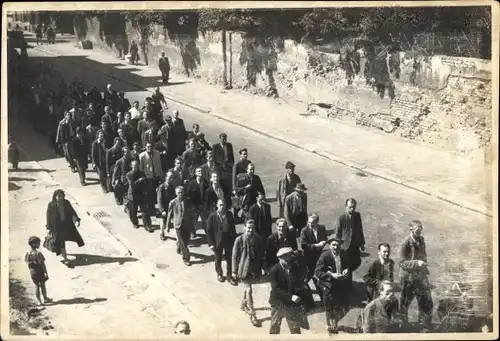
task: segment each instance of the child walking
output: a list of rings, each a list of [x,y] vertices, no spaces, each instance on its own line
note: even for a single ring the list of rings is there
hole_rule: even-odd
[[[36,286],[36,296],[40,306],[53,300],[47,296],[46,286],[45,283],[48,279],[48,275],[47,270],[45,264],[45,259],[42,253],[38,249],[40,248],[41,242],[40,238],[33,236],[29,238],[28,243],[32,249],[26,253],[25,257],[25,261],[27,264],[30,271],[31,277],[33,281]],[[43,296],[43,303],[41,299],[40,290]]]

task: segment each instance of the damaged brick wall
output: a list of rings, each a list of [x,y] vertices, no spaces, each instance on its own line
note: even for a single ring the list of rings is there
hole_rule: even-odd
[[[227,41],[228,77],[232,79],[233,88],[246,90],[253,94],[284,97],[289,102],[297,102],[298,106],[307,107],[310,114],[320,114],[326,117],[372,127],[409,139],[464,153],[488,147],[491,142],[491,62],[484,60],[444,56],[424,56],[401,52],[399,78],[389,75],[395,86],[395,96],[391,101],[387,96],[380,98],[373,86],[366,84],[363,72],[367,57],[361,56],[360,71],[351,85],[347,84],[346,73],[341,65],[340,54],[322,52],[317,48],[278,38],[259,39],[232,32]],[[169,58],[173,71],[180,72],[210,84],[222,84],[223,66],[221,32],[212,32],[198,37],[184,36],[169,37],[163,26],[155,26],[149,39],[148,50],[149,64],[156,65],[160,52],[165,52]],[[99,21],[85,19],[87,23],[86,36],[96,44],[117,53],[116,43],[110,47],[99,35]],[[127,23],[126,40],[140,40],[139,32]]]

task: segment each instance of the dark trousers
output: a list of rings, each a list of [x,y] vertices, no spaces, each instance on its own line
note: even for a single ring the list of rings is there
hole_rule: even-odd
[[[351,273],[357,270],[359,267],[361,263],[361,254],[359,248],[351,245],[347,252],[349,256],[350,262],[351,260],[351,265],[350,270],[351,268]]]
[[[114,191],[113,191],[116,202],[120,205],[123,204],[124,191],[124,187],[120,180],[114,187]]]
[[[271,306],[271,315],[270,330],[270,334],[280,334],[282,319],[285,318],[288,324],[291,334],[301,334],[300,324],[297,320],[297,317],[295,313],[292,309],[288,309],[283,307],[279,307]]]
[[[402,280],[402,288],[400,300],[400,307],[402,316],[407,320],[408,316],[408,309],[412,301],[416,297],[418,305],[418,320],[426,326],[430,326],[432,321],[432,316],[433,302],[429,286],[423,283],[419,280],[413,281]]]
[[[223,236],[221,243],[218,247],[215,248],[215,269],[218,276],[223,276],[223,273],[221,265],[222,259],[224,254],[226,261],[226,275],[231,277],[232,271],[232,250],[233,244],[229,236]]]
[[[152,222],[151,223],[151,218],[148,211],[144,206],[142,203],[138,203],[138,201],[134,200],[129,200],[128,203],[128,211],[130,220],[134,226],[138,226],[139,224],[138,218],[137,216],[139,204],[141,207],[142,217],[144,226],[151,226]]]
[[[86,169],[87,167],[83,164],[79,162],[76,162],[76,165],[80,180],[80,183],[83,184],[85,183],[86,177]]]
[[[307,275],[306,279],[308,284],[311,278],[315,286],[317,292],[322,302],[323,298],[323,292],[318,287],[318,281],[316,277],[314,277],[314,274],[317,261],[317,258],[313,259],[308,259],[307,268]]]
[[[177,239],[177,249],[181,252],[183,260],[185,261],[189,261],[190,259],[190,250],[189,252],[188,244],[190,240],[191,229],[187,228],[176,228],[175,231],[176,231]]]
[[[68,142],[63,142],[63,147],[64,153],[66,160],[69,164],[72,169],[76,168],[76,166],[74,160],[71,144]]]
[[[160,70],[162,74],[162,79],[163,83],[168,83],[169,79],[169,74],[170,70],[168,69],[163,69],[165,70]]]
[[[102,166],[96,165],[96,170],[99,176],[100,183],[103,190],[103,191],[107,193],[109,191],[108,186],[108,177],[105,168],[105,166]]]

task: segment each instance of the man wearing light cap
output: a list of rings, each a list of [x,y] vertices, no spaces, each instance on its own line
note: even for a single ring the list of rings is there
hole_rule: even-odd
[[[282,320],[284,318],[286,318],[291,334],[301,334],[301,322],[304,318],[304,300],[301,298],[303,290],[305,290],[305,283],[301,280],[300,271],[292,260],[293,258],[293,249],[289,247],[280,248],[277,254],[279,262],[273,266],[269,272],[269,276],[271,285],[271,291],[269,301],[271,308],[271,313],[270,334],[279,334]]]
[[[284,212],[285,200],[288,195],[294,192],[295,188],[297,184],[302,182],[300,177],[295,173],[295,165],[291,161],[287,161],[285,165],[286,173],[283,177],[279,179],[276,194],[279,212],[279,217],[284,217]]]

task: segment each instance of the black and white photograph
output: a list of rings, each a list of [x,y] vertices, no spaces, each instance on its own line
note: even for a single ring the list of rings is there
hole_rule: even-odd
[[[498,339],[498,157],[499,3],[479,1],[323,1],[281,1],[5,2],[2,9],[1,232],[1,338],[8,340],[67,340],[157,340],[189,337],[199,339],[346,339],[466,339],[489,340]]]

